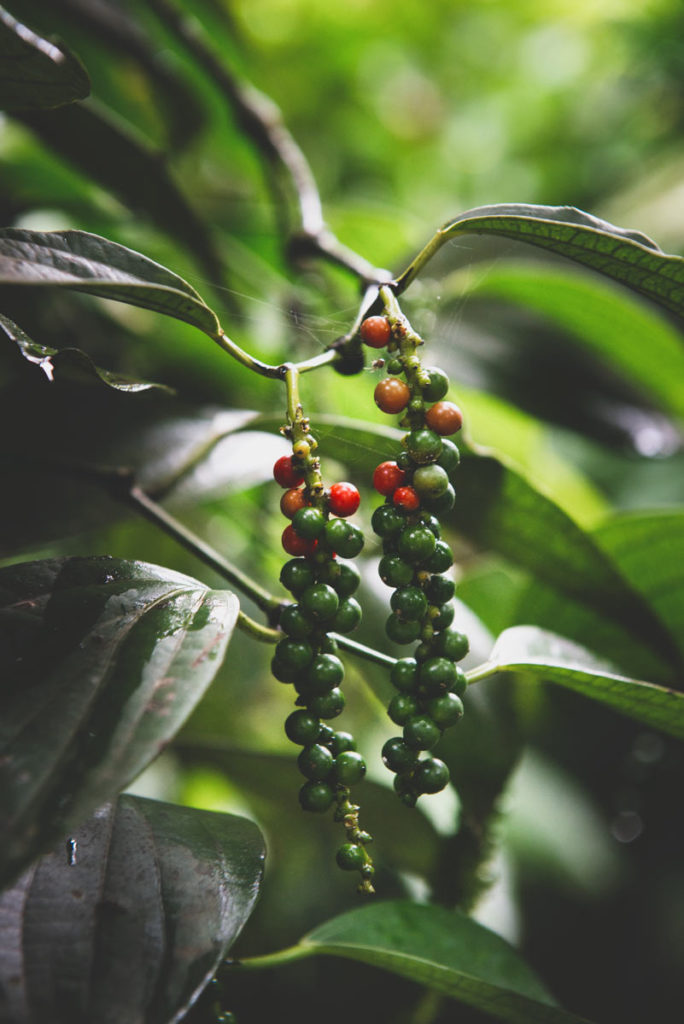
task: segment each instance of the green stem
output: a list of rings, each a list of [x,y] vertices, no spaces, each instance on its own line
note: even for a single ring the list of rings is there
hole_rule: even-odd
[[[224,962],[223,969],[255,970],[276,967],[295,962],[313,954],[315,952],[301,945],[297,945],[269,954],[232,961],[228,960]]]
[[[468,685],[478,682],[491,676],[502,670],[495,662],[487,661],[465,673]]]
[[[138,486],[132,486],[126,495],[125,500],[140,513],[171,536],[179,543],[229,582],[238,588],[254,602],[271,620],[275,618],[282,602],[273,596],[257,584],[248,576],[218,553],[150,498]]]
[[[239,611],[237,622],[237,627],[247,634],[262,642],[274,644],[278,642],[283,638],[283,634],[278,630],[263,626],[252,619],[243,612]]]
[[[400,276],[396,280],[393,285],[396,296],[402,294],[422,269],[432,258],[437,252],[453,235],[440,229],[414,259]]]
[[[395,664],[397,659],[381,652],[377,651],[347,637],[336,633],[330,633],[329,636],[336,641],[339,647],[368,661],[390,668]]]

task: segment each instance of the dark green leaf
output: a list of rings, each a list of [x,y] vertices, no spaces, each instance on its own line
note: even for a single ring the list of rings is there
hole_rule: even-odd
[[[27,363],[43,373],[46,379],[50,381],[66,379],[73,382],[83,382],[89,384],[103,384],[112,389],[128,393],[135,393],[152,389],[170,390],[162,385],[131,379],[97,367],[86,353],[78,349],[72,348],[57,350],[35,343],[17,324],[0,313],[0,329],[10,341],[14,342],[15,350]]]
[[[48,112],[35,111],[18,113],[15,117],[30,128],[44,144],[91,180],[109,191],[136,214],[144,216],[161,231],[195,255],[209,280],[225,284],[225,267],[210,230],[197,213],[168,170],[164,155],[156,150],[127,123],[96,102],[91,101]]]
[[[77,58],[63,47],[40,37],[15,19],[4,8],[0,7],[0,108],[7,110],[28,110],[58,107],[86,97],[90,91],[90,82],[85,69]]]
[[[516,952],[499,936],[459,913],[436,906],[422,905],[397,901],[376,904],[353,910],[326,923],[304,937],[300,945],[306,955],[325,954],[346,957],[389,970],[491,1014],[495,1020],[525,1024],[578,1024],[581,1019],[558,1007],[541,983]]]
[[[398,291],[403,292],[431,258],[446,242],[466,234],[492,235],[529,243],[598,271],[627,286],[668,309],[684,316],[684,258],[662,253],[653,241],[638,232],[624,230],[572,207],[558,207],[517,204],[505,204],[480,207],[468,211],[444,225],[398,279]]]
[[[0,900],[4,940],[0,946],[0,1015],[5,1022],[44,1020],[85,1024],[143,1021],[147,1024],[168,1024],[180,1020],[210,979],[250,915],[260,887],[264,856],[264,841],[255,825],[239,817],[180,807],[125,795],[113,806],[105,806],[34,866]]]
[[[575,691],[625,714],[647,725],[661,730],[680,739],[684,739],[684,694],[655,684],[621,676],[587,650],[561,636],[530,626],[516,626],[504,631],[497,640],[488,662],[468,673],[469,680],[473,682],[499,671],[523,672]]]
[[[541,314],[562,329],[624,377],[639,391],[647,394],[668,412],[684,418],[684,393],[680,385],[684,376],[684,345],[682,337],[662,316],[657,315],[627,293],[590,276],[548,267],[540,263],[500,262],[487,267],[486,273],[476,275],[456,273],[453,280],[460,296],[502,300]]]
[[[9,228],[0,229],[0,284],[53,286],[69,288],[147,308],[185,321],[213,336],[220,330],[216,316],[192,287],[177,275],[137,252],[98,236],[75,230],[46,233]]]
[[[96,557],[56,559],[11,566],[0,570],[0,823],[5,840],[0,857],[2,878],[12,877],[54,840],[126,786],[173,737],[207,689],[221,663],[238,614],[238,601],[232,593],[211,591],[191,578],[144,563]]]
[[[684,510],[662,510],[620,515],[607,521],[595,533],[596,540],[608,553],[635,591],[641,593],[653,611],[667,628],[673,641],[684,655]]]

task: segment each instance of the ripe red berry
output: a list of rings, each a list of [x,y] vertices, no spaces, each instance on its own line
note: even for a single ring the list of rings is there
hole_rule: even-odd
[[[292,519],[297,511],[307,505],[304,488],[291,488],[283,493],[280,502],[280,508],[283,515],[290,519]]]
[[[387,377],[377,383],[374,393],[374,400],[379,409],[388,414],[396,414],[404,410],[410,401],[411,395],[409,388],[406,383],[395,377]]]
[[[284,550],[289,554],[296,557],[301,556],[307,556],[313,553],[317,545],[317,540],[306,539],[298,535],[291,524],[284,529],[281,540]]]
[[[353,484],[346,482],[340,482],[332,485],[329,494],[329,509],[332,514],[343,518],[353,515],[359,507],[360,501],[360,495],[358,490]]]
[[[299,468],[295,466],[293,461],[292,456],[281,456],[275,463],[273,469],[273,476],[277,483],[282,487],[288,489],[295,488],[305,480],[305,473]]]
[[[382,316],[372,316],[365,319],[362,323],[360,329],[361,338],[369,346],[375,348],[382,348],[386,346],[390,339],[391,335],[391,329],[388,319]]]
[[[425,422],[430,429],[440,436],[447,436],[455,433],[461,428],[463,420],[461,410],[453,403],[446,401],[438,401],[425,413]]]
[[[394,491],[393,498],[393,502],[395,506],[409,512],[414,511],[420,506],[420,499],[418,494],[412,486],[403,486]]]
[[[393,494],[395,490],[403,484],[406,478],[406,474],[404,470],[399,467],[396,462],[391,461],[387,461],[378,465],[375,470],[373,476],[373,486],[381,495],[386,496]]]

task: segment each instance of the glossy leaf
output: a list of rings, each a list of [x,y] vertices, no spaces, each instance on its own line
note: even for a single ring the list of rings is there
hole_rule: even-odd
[[[674,642],[684,656],[684,512],[680,509],[663,509],[615,516],[595,531],[596,539],[619,567],[622,574],[644,598],[668,630]]]
[[[322,954],[346,957],[389,970],[492,1015],[495,1020],[521,1024],[576,1024],[581,1020],[557,1006],[545,988],[512,947],[497,935],[456,911],[449,911],[441,907],[396,901],[376,904],[353,910],[327,922],[304,937],[300,945],[303,955]]]
[[[5,838],[0,855],[0,876],[12,877],[55,839],[125,787],[170,741],[205,692],[220,666],[238,614],[238,601],[232,593],[211,591],[191,578],[144,563],[96,557],[55,559],[9,566],[0,571],[0,824]]]
[[[684,693],[643,681],[622,676],[613,671],[611,667],[585,649],[561,636],[530,626],[515,626],[506,630],[499,636],[489,659],[485,664],[470,671],[468,677],[471,683],[500,671],[523,672],[574,691],[625,714],[642,723],[684,740]]]
[[[54,108],[86,97],[90,91],[90,82],[87,72],[79,60],[65,48],[38,36],[31,29],[17,21],[8,11],[0,6],[0,108],[6,110],[25,110]]]
[[[684,316],[684,258],[663,253],[652,240],[640,233],[622,229],[573,207],[559,207],[516,204],[503,204],[476,208],[465,212],[443,226],[398,279],[398,292],[404,291],[432,257],[446,242],[467,234],[492,235],[529,243],[565,257],[618,281],[679,315]]]
[[[684,418],[684,395],[680,383],[684,376],[684,338],[666,320],[626,293],[596,278],[547,266],[541,263],[499,262],[488,267],[486,273],[475,275],[458,273],[451,279],[460,296],[500,300],[539,314],[568,334],[668,412]]]
[[[86,353],[76,348],[67,348],[58,350],[39,344],[31,339],[20,327],[7,317],[0,313],[0,330],[14,346],[15,350],[25,362],[40,371],[48,381],[67,379],[73,381],[105,386],[114,390],[131,394],[154,389],[170,390],[162,385],[131,379],[97,367]]]
[[[179,276],[144,256],[123,246],[87,232],[72,230],[46,233],[10,228],[0,229],[0,284],[65,287],[147,308],[186,321],[211,336],[219,331],[218,320],[196,291]]]
[[[119,1021],[167,1024],[180,1020],[203,989],[250,916],[262,881],[264,842],[255,824],[238,817],[196,810],[125,795],[116,804],[103,806],[22,876],[14,887],[0,896],[0,924],[4,940],[0,946],[0,1017],[9,1024],[44,1020],[96,1024]]]

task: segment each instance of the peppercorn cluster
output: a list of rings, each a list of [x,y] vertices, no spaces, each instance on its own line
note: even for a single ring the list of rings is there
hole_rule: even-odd
[[[333,484],[327,491],[320,483],[318,459],[311,461],[312,437],[307,450],[295,444],[300,453],[282,457],[274,465],[274,478],[285,490],[281,500],[281,511],[291,521],[282,534],[283,548],[293,557],[283,565],[280,580],[296,600],[283,608],[279,622],[285,637],[277,643],[271,666],[275,679],[295,686],[297,707],[285,721],[285,733],[292,742],[302,747],[296,764],[306,780],[299,792],[299,803],[305,811],[324,813],[335,803],[335,819],[343,822],[347,840],[337,852],[337,864],[343,869],[361,872],[361,891],[372,892],[373,865],[366,848],[372,837],[359,827],[359,807],[350,801],[350,787],[363,781],[367,767],[350,733],[334,730],[327,722],[337,717],[345,708],[345,697],[340,687],[345,673],[332,632],[346,634],[355,629],[361,620],[361,607],[353,595],[360,581],[359,571],[351,564],[337,559],[356,557],[365,543],[361,529],[345,521],[357,510],[360,500],[358,489],[346,482]]]
[[[374,349],[387,349],[388,360],[379,361],[389,373],[376,384],[374,398],[378,407],[388,415],[404,414],[399,424],[407,429],[398,458],[378,464],[373,476],[373,485],[386,501],[373,512],[372,527],[384,545],[378,571],[383,582],[394,589],[389,602],[392,610],[385,627],[388,637],[397,644],[419,643],[412,656],[397,660],[390,673],[397,692],[388,706],[388,716],[403,729],[402,735],[387,740],[381,755],[386,766],[395,773],[394,786],[402,802],[413,807],[421,794],[439,792],[449,783],[448,767],[435,756],[420,758],[420,753],[434,749],[444,730],[462,717],[466,677],[457,664],[468,652],[468,639],[453,627],[455,582],[446,574],[454,560],[448,543],[442,539],[438,516],[454,507],[455,493],[452,481],[460,459],[458,447],[448,438],[460,429],[463,415],[455,404],[444,400],[449,388],[448,376],[438,367],[423,368],[416,350],[423,343],[402,317],[372,316],[361,323],[361,340]]]

